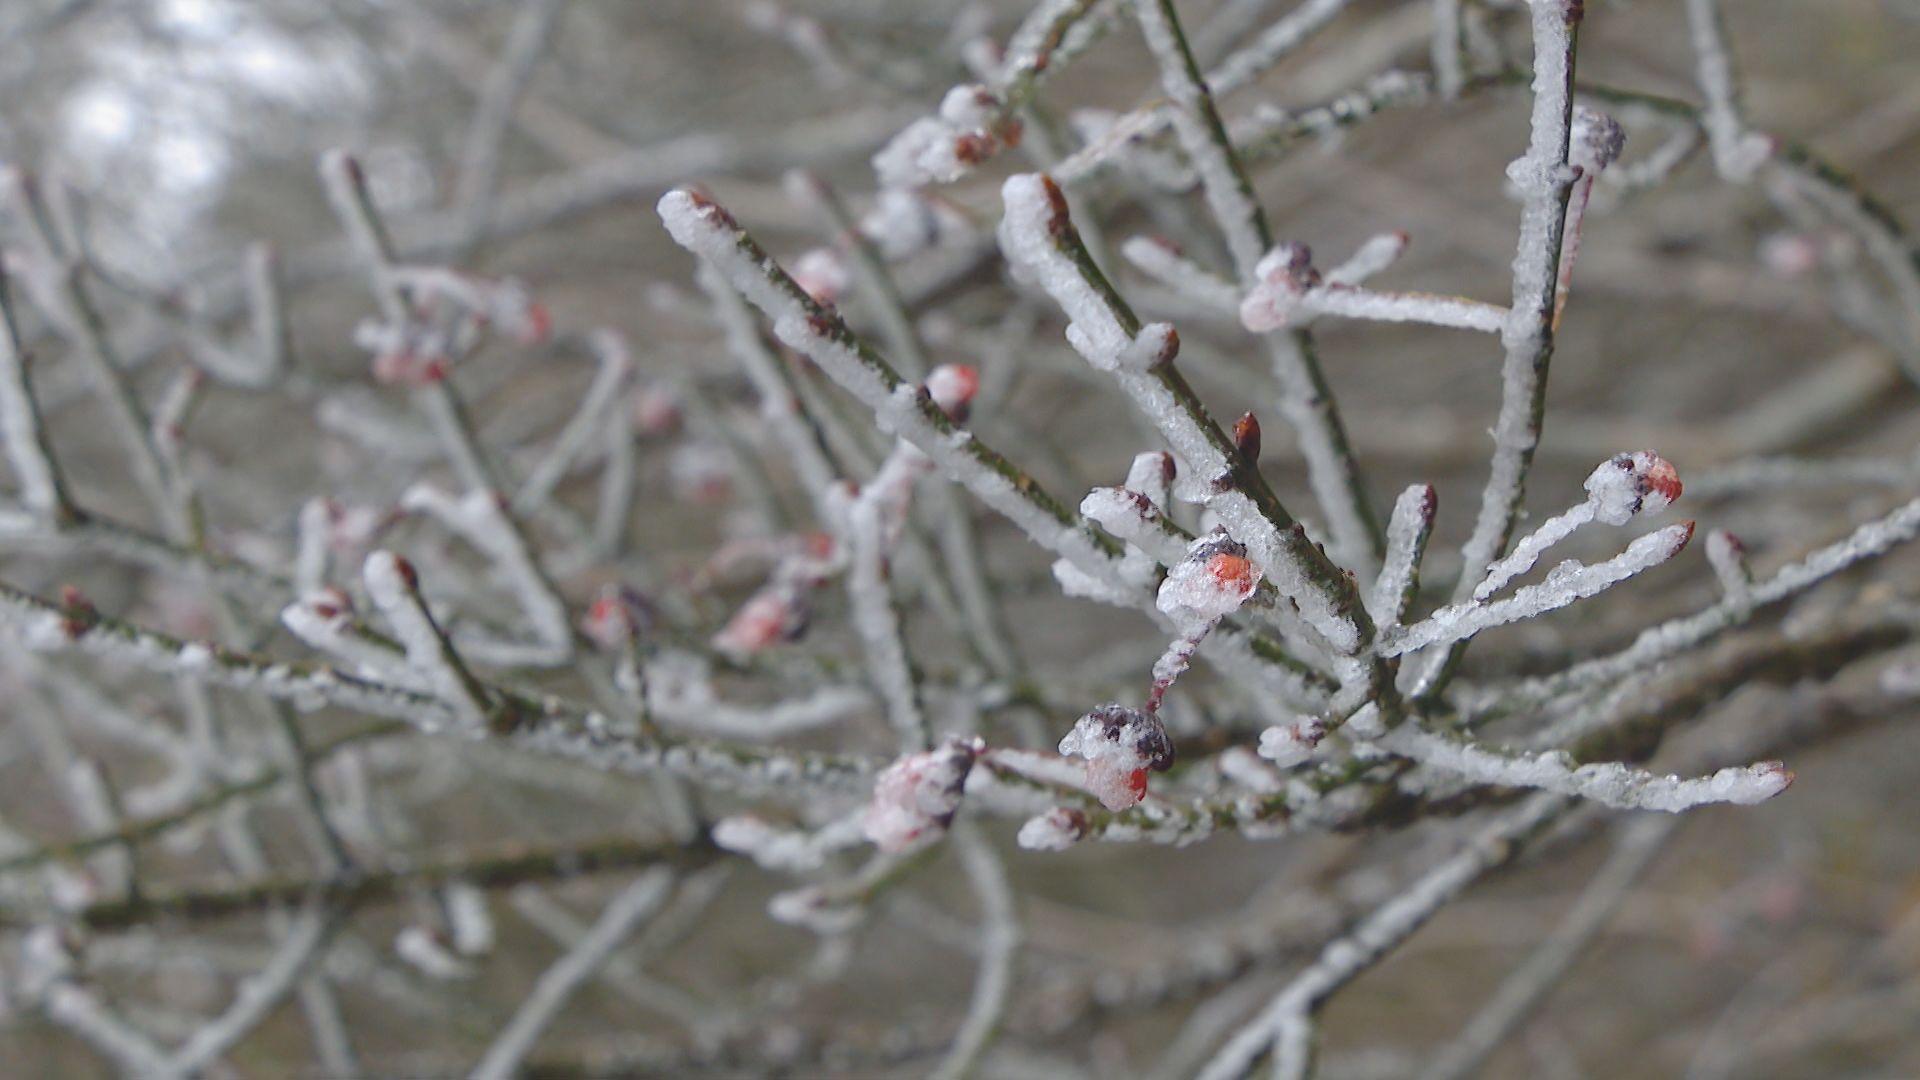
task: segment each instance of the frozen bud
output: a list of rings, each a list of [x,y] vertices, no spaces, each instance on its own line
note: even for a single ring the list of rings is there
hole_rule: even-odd
[[[671,434],[679,428],[682,420],[682,409],[679,397],[670,387],[659,383],[640,386],[634,393],[632,400],[632,417],[636,433],[645,436],[661,436]]]
[[[1780,278],[1790,280],[1801,278],[1816,271],[1820,266],[1823,255],[1822,245],[1818,237],[1804,233],[1783,232],[1771,234],[1763,239],[1758,250],[1760,262],[1770,273]]]
[[[925,387],[932,400],[947,416],[956,422],[965,422],[971,403],[977,392],[979,383],[978,372],[973,366],[962,364],[944,364],[935,368],[927,377]]]
[[[776,645],[795,640],[805,632],[810,615],[804,596],[787,587],[770,587],[757,593],[746,602],[711,640],[712,645],[722,652],[737,658],[760,652]]]
[[[984,128],[993,123],[1000,103],[984,85],[970,84],[952,87],[943,98],[939,107],[940,118],[951,124],[961,127]]]
[[[1596,175],[1619,157],[1624,147],[1625,133],[1619,124],[1607,114],[1576,103],[1573,110],[1568,156],[1570,164],[1580,167],[1587,176]]]
[[[1673,464],[1651,451],[1622,452],[1594,470],[1584,483],[1596,519],[1610,525],[1623,525],[1641,513],[1656,513],[1670,506],[1682,493],[1682,485]]]
[[[1161,584],[1156,600],[1157,608],[1183,626],[1208,624],[1238,609],[1257,587],[1262,574],[1248,559],[1245,546],[1217,531],[1193,541],[1182,560],[1171,569]]]
[[[1079,719],[1072,730],[1062,739],[1057,750],[1064,756],[1085,758],[1087,788],[1110,810],[1119,811],[1140,803],[1147,793],[1147,771],[1166,771],[1174,761],[1174,749],[1164,726],[1157,716],[1115,704],[1099,706]]]
[[[1151,451],[1136,455],[1129,467],[1125,487],[1130,490],[1144,494],[1157,506],[1164,508],[1169,500],[1169,492],[1177,471],[1174,456],[1166,451]]]
[[[1242,301],[1239,314],[1243,326],[1252,332],[1265,332],[1282,328],[1288,324],[1293,309],[1306,292],[1320,284],[1319,274],[1312,268],[1310,248],[1299,244],[1282,244],[1269,251],[1256,266],[1257,282]]]
[[[794,261],[791,274],[795,283],[819,304],[830,306],[838,303],[850,285],[850,277],[844,261],[838,253],[829,248],[820,247],[808,250]]]
[[[1016,841],[1022,849],[1038,851],[1058,851],[1070,847],[1086,836],[1088,825],[1085,813],[1072,808],[1057,806],[1027,820],[1018,831]]]
[[[624,649],[654,624],[654,612],[644,596],[629,588],[619,585],[604,586],[581,619],[580,629],[583,635],[603,650],[614,651]]]
[[[944,833],[960,806],[967,777],[983,745],[977,740],[954,738],[931,750],[907,755],[894,762],[876,778],[872,799],[861,818],[862,833],[881,850],[890,853],[904,852],[926,838]]]
[[[1308,760],[1326,734],[1326,724],[1318,718],[1306,717],[1292,723],[1269,727],[1261,733],[1258,754],[1281,768],[1296,766]]]
[[[439,934],[425,927],[414,925],[402,929],[394,938],[394,952],[404,961],[425,977],[438,981],[450,981],[466,979],[474,974],[473,966],[449,948],[450,944]]]
[[[77,587],[69,584],[60,586],[59,592],[61,615],[61,631],[69,640],[77,640],[98,624],[100,616],[95,606]]]

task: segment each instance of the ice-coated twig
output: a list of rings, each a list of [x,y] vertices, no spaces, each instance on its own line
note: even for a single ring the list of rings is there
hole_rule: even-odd
[[[1294,1080],[1305,1077],[1311,1066],[1314,1012],[1333,994],[1374,965],[1486,873],[1513,860],[1528,841],[1569,808],[1571,802],[1559,796],[1537,795],[1470,838],[1461,848],[1368,915],[1349,932],[1326,944],[1314,963],[1294,977],[1253,1021],[1232,1036],[1198,1074],[1200,1080],[1235,1080],[1248,1074],[1263,1054],[1274,1053],[1274,1075]]]
[[[1303,327],[1321,315],[1385,322],[1407,322],[1499,334],[1508,317],[1505,308],[1465,298],[1425,293],[1376,291],[1358,286],[1372,268],[1378,252],[1363,251],[1324,277],[1312,266],[1306,247],[1285,243],[1264,255],[1255,268],[1255,281],[1237,308],[1240,323],[1251,332],[1263,333],[1287,327]]]
[[[1199,174],[1206,201],[1231,254],[1240,287],[1250,290],[1260,278],[1259,264],[1273,243],[1267,219],[1217,110],[1213,95],[1187,44],[1171,0],[1130,0],[1173,106],[1172,121],[1182,147]],[[1308,336],[1298,330],[1264,339],[1282,390],[1281,412],[1295,428],[1308,466],[1310,484],[1327,520],[1335,551],[1348,566],[1370,566],[1381,553],[1379,529],[1337,408]],[[1227,60],[1214,82],[1221,93],[1236,85],[1235,72],[1259,70],[1343,7],[1346,0],[1310,0],[1289,19],[1280,21],[1263,39]],[[1279,29],[1297,19],[1300,27],[1290,38]]]
[[[1482,1007],[1451,1041],[1434,1053],[1418,1077],[1422,1080],[1463,1080],[1478,1073],[1488,1057],[1540,1007],[1577,960],[1588,949],[1676,833],[1679,819],[1646,817],[1622,822],[1614,849],[1552,933],[1499,986]]]
[[[78,514],[56,461],[30,377],[31,359],[27,353],[15,319],[5,267],[0,264],[0,439],[4,439],[8,462],[19,485],[21,502],[35,514],[57,526],[71,522]]]
[[[1462,28],[1461,12],[1462,0],[1430,0],[1432,12],[1431,60],[1435,75],[1435,89],[1444,100],[1452,100],[1458,96],[1464,81],[1464,58],[1461,38]]]
[[[1355,586],[1304,534],[1230,438],[1213,422],[1171,362],[1178,345],[1177,335],[1163,323],[1143,327],[1080,247],[1058,188],[1044,175],[1017,175],[1002,185],[1006,210],[1000,241],[1012,265],[1035,278],[1069,317],[1068,339],[1090,364],[1110,373],[1154,424],[1188,468],[1192,483],[1238,541],[1247,545],[1255,565],[1287,597],[1297,603],[1308,622],[1347,656],[1356,653],[1371,636],[1372,627],[1359,607]]]
[[[1510,581],[1532,569],[1542,554],[1581,526],[1596,520],[1612,526],[1623,526],[1642,513],[1660,513],[1679,497],[1683,490],[1677,471],[1669,462],[1650,451],[1622,452],[1596,468],[1583,483],[1589,498],[1569,510],[1548,519],[1533,532],[1515,543],[1510,553],[1487,569],[1487,577],[1473,590],[1472,599],[1479,603],[1493,596]]]
[[[1764,762],[1749,766],[1724,768],[1707,777],[1692,779],[1658,775],[1618,763],[1577,764],[1563,751],[1504,753],[1404,725],[1380,738],[1380,746],[1410,759],[1458,775],[1474,783],[1536,789],[1590,800],[1615,809],[1639,809],[1678,813],[1703,805],[1722,803],[1752,805],[1775,797],[1790,785],[1794,776],[1778,762]]]
[[[1540,439],[1548,361],[1552,351],[1552,320],[1567,198],[1573,177],[1568,166],[1576,31],[1583,9],[1577,0],[1541,0],[1528,5],[1534,51],[1529,141],[1526,153],[1508,167],[1508,175],[1522,195],[1521,221],[1512,271],[1512,299],[1501,335],[1503,350],[1501,403],[1494,427],[1494,449],[1473,530],[1461,550],[1461,575],[1453,592],[1455,601],[1468,599],[1508,543],[1522,504],[1526,478]],[[1430,658],[1419,674],[1416,697],[1437,691],[1457,654],[1458,644]]]
[[[249,245],[243,260],[243,273],[250,340],[238,346],[226,345],[201,326],[189,325],[186,338],[196,365],[220,381],[249,389],[266,389],[279,381],[290,360],[292,350],[278,255],[273,247],[262,242]]]
[[[1737,83],[1733,63],[1724,39],[1724,27],[1718,0],[1686,0],[1686,18],[1695,53],[1696,79],[1706,101],[1701,116],[1717,170],[1728,181],[1745,184],[1773,152],[1773,141],[1747,129],[1740,114]]]
[[[448,703],[462,724],[480,730],[496,712],[495,703],[456,652],[453,643],[435,620],[421,595],[417,575],[410,563],[390,552],[381,550],[369,554],[363,568],[363,583],[371,600],[392,626],[406,654],[408,665],[426,676],[438,697]]]
[[[1754,584],[1754,574],[1748,562],[1745,545],[1731,532],[1721,529],[1710,531],[1705,542],[1708,561],[1721,585],[1725,598],[1736,603],[1749,597]]]
[[[513,496],[513,511],[522,515],[533,513],[546,503],[577,460],[589,451],[594,439],[609,425],[619,426],[615,414],[626,405],[626,394],[633,379],[633,363],[625,338],[613,330],[596,330],[587,341],[599,365],[576,410],[554,438],[545,455],[528,472]]]
[[[478,549],[490,561],[516,597],[540,646],[558,662],[570,655],[572,631],[566,607],[512,519],[500,494],[479,489],[459,498],[427,483],[411,487],[399,500],[402,510],[427,513]]]
[[[1382,568],[1368,596],[1367,609],[1380,631],[1384,632],[1402,623],[1418,591],[1420,567],[1437,512],[1437,496],[1432,485],[1418,484],[1408,487],[1397,499],[1388,523],[1386,553]]]
[[[1122,243],[1121,254],[1139,270],[1184,298],[1216,313],[1234,315],[1239,311],[1240,295],[1234,285],[1186,258],[1167,242],[1153,237],[1135,236]]]
[[[714,266],[729,284],[773,320],[775,336],[810,359],[875,412],[881,423],[928,455],[949,475],[1047,549],[1063,555],[1094,576],[1108,577],[1119,553],[1101,541],[1075,516],[1001,456],[952,423],[945,413],[855,338],[840,319],[811,300],[719,206],[686,190],[675,190],[661,199],[658,213],[677,242]]]
[[[0,203],[10,208],[12,219],[25,231],[31,260],[25,271],[29,292],[83,357],[93,389],[107,409],[112,426],[132,462],[133,475],[171,534],[184,535],[185,527],[166,480],[167,473],[142,404],[107,330],[105,321],[83,279],[83,260],[79,252],[63,251],[55,237],[33,179],[14,167],[0,168]]]
[[[499,179],[501,152],[517,106],[566,6],[564,0],[533,0],[520,6],[498,59],[491,68],[477,98],[461,152],[451,206],[465,218],[464,235],[455,250],[456,256],[482,236]]]
[[[1595,182],[1623,150],[1625,135],[1619,124],[1605,114],[1576,102],[1569,134],[1568,165],[1581,171],[1569,194],[1563,229],[1563,241],[1558,263],[1554,309],[1549,328],[1557,330],[1570,292],[1572,276],[1580,246],[1584,217]]]
[[[980,960],[967,1012],[945,1057],[930,1075],[940,1080],[958,1080],[973,1074],[1012,1005],[1016,963],[1022,940],[1015,897],[1003,860],[972,823],[962,823],[954,831],[955,847],[981,910]]]
[[[1331,21],[1348,6],[1351,0],[1305,0],[1281,18],[1274,21],[1254,40],[1227,57],[1205,78],[1215,95],[1226,95],[1249,83],[1262,72],[1268,70]]]
[[[904,521],[915,480],[931,468],[931,461],[911,444],[902,442],[883,464],[881,470],[852,501],[844,513],[850,550],[847,587],[853,620],[867,655],[870,676],[875,682],[904,751],[925,749],[931,737],[920,702],[917,682],[906,649],[887,574],[887,554]]]
[[[1378,648],[1382,656],[1398,656],[1436,644],[1449,644],[1465,640],[1484,630],[1549,612],[1595,595],[1646,570],[1668,561],[1685,547],[1693,531],[1692,521],[1662,528],[1634,540],[1619,556],[1590,566],[1570,559],[1554,568],[1541,583],[1520,588],[1511,597],[1487,603],[1472,600],[1442,608],[1422,621],[1381,634]]]
[[[611,899],[587,935],[542,974],[470,1075],[475,1080],[505,1080],[515,1074],[529,1051],[572,996],[644,922],[658,911],[670,893],[672,873],[658,868],[639,877]]]
[[[315,962],[338,920],[326,910],[310,908],[297,919],[268,966],[242,983],[231,1004],[221,1015],[194,1033],[179,1049],[169,1056],[164,1067],[155,1076],[170,1078],[196,1077],[250,1033],[293,993]]]

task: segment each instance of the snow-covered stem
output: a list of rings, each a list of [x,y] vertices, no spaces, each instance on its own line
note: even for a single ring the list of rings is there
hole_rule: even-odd
[[[1338,133],[1389,109],[1429,104],[1434,96],[1433,80],[1425,73],[1392,69],[1367,77],[1356,87],[1321,104],[1295,111],[1266,107],[1259,107],[1229,130],[1244,164],[1251,166],[1279,158],[1299,142],[1310,139],[1329,140]]]
[[[1528,5],[1534,51],[1529,142],[1525,155],[1509,166],[1508,175],[1522,193],[1521,221],[1512,274],[1512,299],[1501,335],[1503,350],[1501,403],[1494,427],[1494,449],[1474,528],[1461,550],[1461,574],[1453,593],[1455,601],[1469,599],[1490,565],[1507,546],[1522,504],[1527,476],[1540,438],[1549,360],[1553,350],[1552,318],[1565,213],[1571,178],[1567,167],[1572,119],[1576,32],[1582,9],[1577,0],[1543,0]],[[1439,691],[1461,648],[1456,644],[1430,658],[1421,671],[1415,695],[1423,698]]]
[[[550,654],[555,662],[564,661],[571,652],[572,632],[566,606],[514,521],[501,495],[490,490],[476,490],[457,498],[428,484],[419,484],[403,494],[400,507],[411,512],[426,512],[485,555],[514,593],[543,652]]]
[[[1831,576],[1920,537],[1920,500],[1914,500],[1875,520],[1863,523],[1841,540],[1815,550],[1754,584],[1744,597],[1723,599],[1707,609],[1647,628],[1627,647],[1606,656],[1578,662],[1558,673],[1522,683],[1507,696],[1515,704],[1538,703],[1574,690],[1603,685],[1645,669],[1648,664],[1698,646],[1727,630],[1746,622],[1760,609],[1796,596]]]
[[[954,845],[981,912],[980,959],[968,1010],[947,1054],[930,1075],[941,1080],[957,1080],[972,1075],[996,1035],[1012,1003],[1016,961],[1023,940],[1015,897],[1003,860],[975,826],[962,821],[954,830]]]
[[[1266,1052],[1276,1052],[1275,1073],[1292,1080],[1305,1076],[1310,1068],[1313,1015],[1328,998],[1382,959],[1485,874],[1514,860],[1532,838],[1571,807],[1571,801],[1556,795],[1537,795],[1473,835],[1455,852],[1361,920],[1352,930],[1325,945],[1314,963],[1293,978],[1255,1019],[1229,1039],[1198,1075],[1203,1080],[1234,1080],[1247,1075]]]
[[[1152,279],[1180,296],[1213,312],[1230,316],[1237,315],[1241,295],[1234,285],[1186,258],[1169,244],[1153,237],[1135,236],[1122,243],[1121,255]]]
[[[575,992],[607,962],[608,958],[660,909],[670,892],[673,876],[665,870],[653,870],[641,875],[611,899],[587,935],[544,972],[471,1073],[472,1080],[502,1080],[515,1075],[525,1057]]]
[[[1437,496],[1432,485],[1419,484],[1408,487],[1397,499],[1387,527],[1385,560],[1368,596],[1367,608],[1379,631],[1385,632],[1402,623],[1418,591],[1420,567],[1437,512]]]
[[[852,261],[855,280],[871,316],[879,323],[882,339],[896,369],[904,378],[921,379],[931,369],[906,303],[879,250],[853,218],[839,194],[820,175],[802,170],[789,174],[788,186],[801,193],[810,207],[824,214],[832,230],[832,240]]]
[[[1686,0],[1686,17],[1695,55],[1696,79],[1705,101],[1701,114],[1716,169],[1724,179],[1737,183],[1747,182],[1771,151],[1771,141],[1748,130],[1740,114],[1737,83],[1732,58],[1725,42],[1724,25],[1718,0]]]
[[[926,749],[931,734],[921,705],[917,682],[907,652],[888,577],[888,555],[891,541],[906,513],[915,480],[930,465],[923,453],[903,442],[846,510],[846,536],[851,548],[847,587],[854,626],[865,650],[870,676],[875,682],[903,751]]]
[[[518,515],[532,514],[544,506],[578,459],[587,454],[594,441],[609,425],[620,426],[614,412],[625,405],[624,394],[633,378],[633,362],[624,336],[608,329],[593,332],[588,342],[597,363],[595,374],[575,411],[554,438],[545,455],[528,472],[513,496],[512,509]]]
[[[413,566],[391,552],[380,550],[369,554],[363,568],[363,582],[370,599],[393,628],[411,668],[424,676],[436,695],[450,706],[459,721],[473,730],[482,728],[496,715],[496,705],[463,660],[426,605]]]
[[[1431,59],[1435,77],[1435,89],[1443,99],[1450,100],[1458,97],[1464,81],[1464,58],[1461,38],[1462,28],[1461,14],[1462,0],[1430,0],[1432,15]]]
[[[1217,110],[1212,93],[1187,44],[1171,0],[1131,0],[1173,106],[1172,121],[1182,147],[1199,174],[1208,206],[1231,254],[1241,288],[1252,288],[1259,277],[1258,266],[1274,242],[1265,215]],[[1328,523],[1336,553],[1350,566],[1370,565],[1381,553],[1381,535],[1333,396],[1317,360],[1312,339],[1298,330],[1264,339],[1283,393],[1281,412],[1294,427],[1309,468],[1310,483]],[[1272,31],[1258,43],[1227,60],[1218,79],[1223,92],[1235,85],[1233,71],[1263,69],[1298,37],[1275,49]],[[1326,10],[1320,21],[1306,20],[1302,36],[1343,7],[1346,0],[1309,0],[1301,9]]]
[[[1379,739],[1380,746],[1406,758],[1457,775],[1475,784],[1534,789],[1591,800],[1614,809],[1639,809],[1678,813],[1700,806],[1721,803],[1753,806],[1785,791],[1794,776],[1778,762],[1764,762],[1744,767],[1726,767],[1707,777],[1692,779],[1659,775],[1617,763],[1577,764],[1562,751],[1505,753],[1404,725]]]
[[[1675,556],[1685,547],[1693,531],[1692,521],[1663,528],[1636,539],[1619,555],[1598,564],[1586,565],[1570,560],[1559,565],[1540,583],[1519,588],[1510,598],[1488,602],[1473,599],[1443,608],[1417,623],[1381,635],[1379,650],[1383,656],[1398,656],[1434,645],[1465,641],[1484,630],[1544,614],[1595,595]]]
[[[1168,442],[1206,493],[1203,497],[1236,539],[1248,545],[1256,565],[1283,595],[1297,603],[1308,622],[1345,655],[1358,655],[1372,637],[1372,627],[1360,605],[1355,585],[1299,528],[1254,466],[1210,416],[1172,362],[1179,339],[1165,323],[1144,327],[1089,258],[1078,240],[1057,186],[1042,174],[1011,177],[1002,188],[1007,210],[1000,236],[1010,262],[1035,277],[1069,316],[1069,339],[1094,366],[1108,370]]]
[[[299,916],[267,967],[242,983],[231,1004],[221,1015],[194,1033],[179,1049],[170,1055],[155,1076],[169,1078],[195,1077],[247,1036],[296,990],[303,977],[315,963],[338,921],[333,914],[318,908],[310,908]]]
[[[1532,1016],[1590,946],[1665,848],[1679,826],[1678,818],[1639,817],[1619,824],[1614,849],[1552,933],[1508,976],[1454,1038],[1434,1053],[1420,1075],[1420,1080],[1460,1080],[1478,1074],[1487,1058]]]
[[[566,6],[564,0],[532,0],[520,5],[499,57],[488,74],[478,96],[461,151],[451,206],[465,217],[465,234],[456,249],[456,256],[483,235],[499,179],[501,154],[516,108]]]
[[[94,994],[71,981],[62,979],[47,989],[42,1008],[49,1020],[66,1029],[114,1062],[126,1076],[163,1075],[167,1064],[167,1053],[161,1046],[107,1008]]]
[[[239,346],[229,346],[199,325],[190,325],[185,335],[196,365],[223,382],[251,389],[265,389],[279,382],[291,358],[292,349],[278,254],[269,244],[256,243],[249,246],[242,263],[249,339]]]
[[[30,361],[16,322],[5,267],[0,265],[0,436],[4,441],[7,458],[20,489],[20,500],[30,511],[56,527],[73,521],[78,513],[57,464],[31,380]]]
[[[10,208],[12,218],[25,232],[31,262],[26,271],[33,296],[82,357],[92,389],[107,410],[111,425],[132,463],[132,475],[170,534],[182,536],[186,527],[167,485],[167,473],[147,416],[83,276],[85,268],[80,252],[64,251],[55,238],[34,180],[14,167],[0,168],[0,203]]]
[[[1226,95],[1250,83],[1261,73],[1271,68],[1330,22],[1348,6],[1351,0],[1305,0],[1281,18],[1270,24],[1256,39],[1227,57],[1208,74],[1206,80],[1215,95]]]

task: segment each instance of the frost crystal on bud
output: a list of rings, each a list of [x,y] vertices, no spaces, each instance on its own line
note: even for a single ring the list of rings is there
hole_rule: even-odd
[[[1214,534],[1197,539],[1188,549],[1186,556],[1170,570],[1160,587],[1156,601],[1158,609],[1183,625],[1208,624],[1238,609],[1257,587],[1261,574],[1248,558],[1246,547],[1217,530]]]
[[[1596,174],[1618,159],[1624,147],[1625,133],[1618,123],[1607,114],[1576,103],[1573,112],[1568,155],[1569,163],[1580,167],[1587,176]]]
[[[1148,787],[1147,771],[1166,771],[1174,761],[1174,749],[1163,724],[1156,716],[1116,704],[1108,704],[1097,707],[1080,718],[1058,746],[1061,755],[1086,759],[1086,785],[1108,810],[1123,810],[1144,800]]]
[[[849,287],[850,279],[846,266],[839,254],[829,248],[813,248],[801,255],[791,266],[791,278],[818,303],[831,306],[837,303]]]
[[[1596,520],[1615,526],[1626,524],[1638,514],[1659,512],[1673,503],[1682,493],[1682,484],[1673,465],[1650,450],[1618,454],[1594,470],[1584,483]]]
[[[1311,267],[1311,249],[1299,244],[1281,244],[1269,251],[1256,266],[1257,283],[1247,294],[1240,307],[1240,318],[1243,326],[1254,333],[1272,331],[1288,325],[1292,312],[1306,292],[1320,283],[1319,274]]]
[[[1306,717],[1292,723],[1267,728],[1261,734],[1258,752],[1260,756],[1283,768],[1295,766],[1308,760],[1326,733],[1326,724],[1318,718]]]
[[[583,635],[603,650],[612,651],[623,649],[654,622],[651,606],[643,596],[631,589],[618,585],[604,586],[580,621],[580,629]]]
[[[977,370],[969,364],[942,364],[928,375],[925,384],[929,396],[940,409],[956,422],[963,422],[966,418],[972,401],[978,389],[979,381]]]
[[[923,839],[944,832],[960,806],[967,777],[979,752],[985,747],[979,741],[953,738],[935,749],[903,756],[881,773],[875,783],[872,799],[861,818],[862,833],[883,852],[902,852]]]
[[[710,641],[716,649],[736,657],[743,657],[798,638],[805,630],[810,619],[806,598],[796,589],[777,584],[758,592],[746,602]]]
[[[1070,847],[1086,836],[1088,825],[1085,814],[1078,810],[1057,806],[1024,822],[1018,831],[1016,841],[1022,849],[1038,851],[1058,851]]]

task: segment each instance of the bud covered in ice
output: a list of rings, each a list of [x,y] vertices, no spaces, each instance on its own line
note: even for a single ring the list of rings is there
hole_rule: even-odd
[[[982,746],[978,741],[953,738],[934,749],[902,756],[881,773],[875,783],[872,799],[861,818],[863,834],[884,852],[906,851],[925,838],[945,832],[961,803],[965,781]]]
[[[1183,625],[1208,624],[1238,609],[1257,587],[1262,574],[1248,559],[1246,547],[1217,531],[1192,542],[1184,558],[1170,570],[1160,586],[1156,601],[1158,609]]]
[[[1668,507],[1681,495],[1682,485],[1675,468],[1670,462],[1650,451],[1622,452],[1594,470],[1584,483],[1596,519],[1610,525],[1623,525],[1641,513],[1656,513]]]
[[[1120,811],[1141,802],[1147,792],[1147,772],[1168,770],[1174,759],[1174,748],[1162,722],[1154,715],[1114,703],[1097,707],[1080,718],[1057,747],[1062,755],[1085,759],[1087,788],[1110,810]]]

